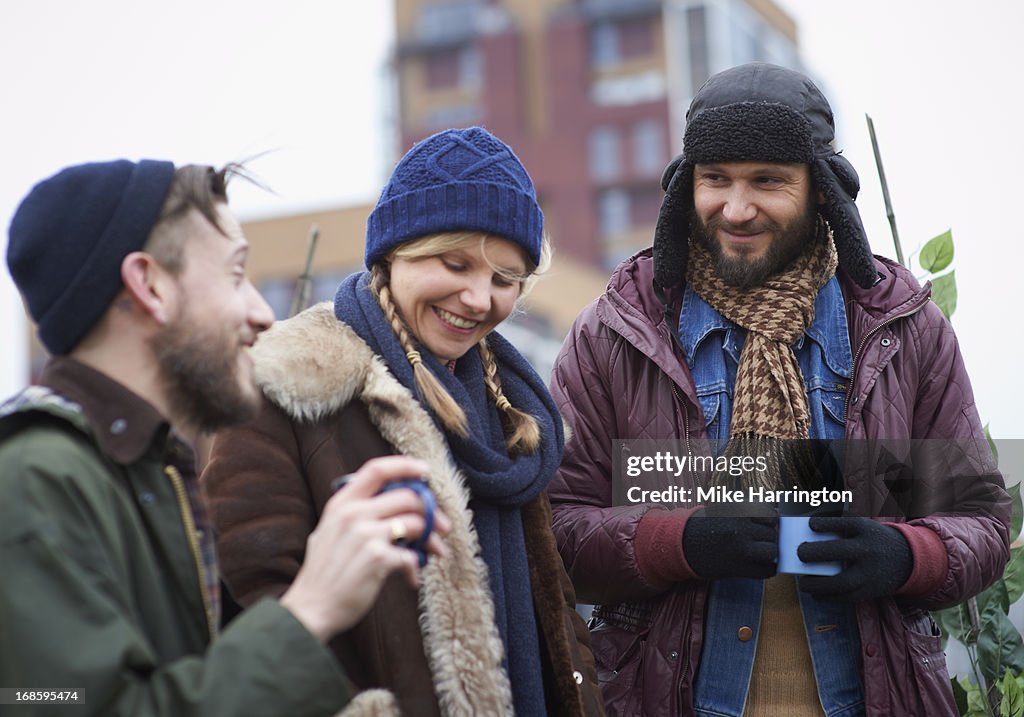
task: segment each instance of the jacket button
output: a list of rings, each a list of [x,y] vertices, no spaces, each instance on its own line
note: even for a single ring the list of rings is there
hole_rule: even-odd
[[[577,685],[581,685],[584,680],[582,673],[577,670],[573,672],[573,678]]]
[[[155,495],[151,492],[146,491],[139,494],[139,498],[141,503],[148,505],[155,503],[156,499]]]
[[[888,347],[891,345],[892,341],[887,337],[883,337],[880,341],[881,346],[884,347]]]
[[[118,435],[122,434],[126,431],[127,427],[127,422],[123,418],[118,418],[111,423],[110,430],[114,435]]]
[[[670,656],[670,660],[674,660],[678,659],[679,654],[678,651],[671,651]]]
[[[865,652],[869,657],[873,657],[876,654],[877,650],[876,646],[873,644],[868,644],[865,648]]]
[[[751,628],[747,626],[743,626],[738,629],[737,634],[738,639],[743,642],[749,641],[753,637],[753,632]]]

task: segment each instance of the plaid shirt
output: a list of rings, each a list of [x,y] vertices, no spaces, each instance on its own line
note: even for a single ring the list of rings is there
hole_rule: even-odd
[[[182,477],[192,514],[196,539],[202,560],[206,589],[212,613],[211,631],[215,634],[219,629],[221,618],[221,603],[219,571],[215,546],[215,536],[207,500],[196,473],[194,452],[190,446],[180,439],[173,432],[168,436],[167,447],[168,465],[175,467]]]

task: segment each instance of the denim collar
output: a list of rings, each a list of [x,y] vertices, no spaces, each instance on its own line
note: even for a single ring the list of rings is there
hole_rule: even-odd
[[[834,373],[849,379],[852,356],[844,301],[838,279],[834,275],[819,292],[815,302],[815,317],[810,327],[793,345],[795,352],[803,350],[805,335],[820,347],[826,363]],[[726,319],[714,309],[687,284],[680,313],[679,336],[689,366],[693,366],[698,347],[714,333],[721,332],[722,349],[738,363],[746,331]]]

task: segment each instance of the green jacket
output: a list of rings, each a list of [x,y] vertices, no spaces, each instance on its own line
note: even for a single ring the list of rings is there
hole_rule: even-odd
[[[85,708],[54,705],[0,706],[3,715],[98,715],[123,716],[332,715],[346,703],[348,694],[343,677],[329,652],[284,607],[267,599],[238,617],[221,635],[211,638],[209,601],[204,594],[195,538],[185,531],[192,518],[179,476],[167,469],[160,440],[156,438],[141,457],[125,466],[102,452],[94,430],[81,407],[45,388],[32,386],[0,409],[0,613],[0,687],[84,690]]]

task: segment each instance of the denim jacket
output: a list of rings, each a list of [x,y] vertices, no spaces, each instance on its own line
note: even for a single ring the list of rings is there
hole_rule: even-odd
[[[695,683],[694,709],[698,715],[742,715],[750,682],[757,646],[758,627],[754,628],[754,639],[743,642],[736,638],[738,627],[760,625],[764,581],[739,578],[713,581],[709,593],[704,644]],[[842,292],[834,276],[818,294],[813,323],[793,346],[806,385],[810,415],[810,437],[837,440],[844,438],[844,405],[853,362]],[[687,286],[680,315],[679,334],[707,426],[708,437],[723,446],[729,437],[735,377],[745,338],[745,330],[729,322]],[[828,717],[863,715],[863,693],[858,664],[861,645],[853,606],[822,603],[798,590],[820,700]]]

